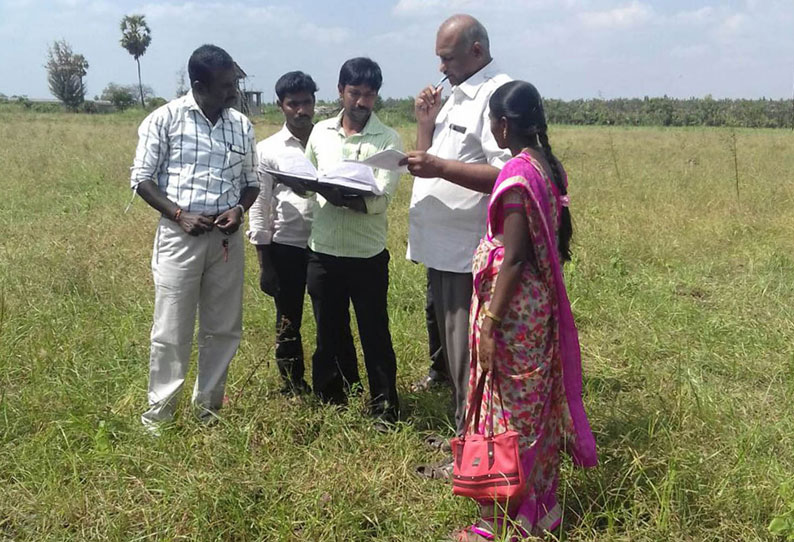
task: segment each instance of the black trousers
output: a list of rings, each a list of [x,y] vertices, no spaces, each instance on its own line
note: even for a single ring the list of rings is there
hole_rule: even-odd
[[[312,299],[317,326],[317,341],[313,361],[312,379],[314,392],[323,400],[338,403],[346,403],[346,387],[356,384],[348,380],[353,377],[355,361],[346,350],[344,339],[350,332],[349,306],[352,301],[356,315],[371,396],[371,413],[377,416],[396,417],[398,413],[398,398],[396,388],[396,361],[389,329],[389,320],[387,304],[389,252],[385,250],[370,258],[337,257],[308,250],[308,267],[307,276],[308,290]]]
[[[286,384],[298,384],[303,380],[305,371],[302,341],[300,330],[302,322],[307,268],[307,249],[272,242],[270,246],[271,260],[279,281],[279,293],[274,298],[276,310],[276,344],[275,357],[280,375]]]
[[[304,378],[305,371],[304,354],[302,346],[301,328],[307,279],[308,249],[272,242],[270,246],[271,259],[279,281],[279,294],[274,298],[276,311],[276,344],[275,357],[279,372],[285,384],[292,385],[299,384]],[[339,338],[340,349],[343,353],[342,358],[349,361],[346,365],[351,367],[344,373],[346,378],[353,382],[359,382],[357,362],[354,342],[350,330],[349,314],[347,314],[346,328],[347,334]]]
[[[429,271],[426,272],[426,302],[425,309],[426,325],[428,336],[428,342],[429,356],[431,363],[428,375],[434,380],[444,380],[448,379],[448,370],[446,357],[440,337],[439,330],[430,282]]]

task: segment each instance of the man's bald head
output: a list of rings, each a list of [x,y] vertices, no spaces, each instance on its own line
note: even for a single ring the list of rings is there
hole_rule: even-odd
[[[438,32],[450,32],[457,36],[461,41],[461,45],[469,49],[475,42],[479,42],[486,55],[490,55],[488,34],[484,26],[475,18],[466,14],[457,14],[450,17],[441,24]]]
[[[488,36],[485,27],[475,18],[466,14],[456,14],[444,21],[438,29],[436,44],[436,53],[441,59],[440,70],[448,76],[451,84],[456,85],[464,81],[491,61]]]

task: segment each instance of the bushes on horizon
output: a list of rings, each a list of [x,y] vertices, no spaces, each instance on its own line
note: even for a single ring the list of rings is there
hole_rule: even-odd
[[[702,98],[677,99],[665,96],[645,98],[592,99],[562,100],[551,98],[543,100],[549,124],[590,125],[667,126],[724,126],[758,128],[791,128],[794,122],[794,103],[788,100],[750,99],[715,99],[710,96]],[[400,124],[414,122],[413,104],[414,98],[395,99],[387,98],[383,102],[378,114],[387,124]]]
[[[136,104],[136,98],[134,92],[136,89],[130,85],[119,85],[115,83],[109,83],[102,92],[100,98],[103,100],[111,102],[115,108],[122,111]]]
[[[591,125],[670,126],[723,126],[757,128],[790,128],[794,119],[794,105],[788,100],[750,99],[714,99],[709,95],[703,98],[678,99],[667,97],[622,98],[609,100],[600,99],[576,100],[567,101],[555,99],[545,99],[544,104],[549,123],[556,124]]]
[[[99,98],[111,102],[118,110],[122,111],[136,105],[138,99],[139,89],[138,85],[123,85],[111,82],[105,88]],[[150,102],[156,98],[154,90],[145,84],[142,88],[144,98],[147,102],[148,107],[153,108]]]
[[[167,99],[157,96],[155,96],[148,99],[146,103],[148,110],[153,110],[167,103]]]

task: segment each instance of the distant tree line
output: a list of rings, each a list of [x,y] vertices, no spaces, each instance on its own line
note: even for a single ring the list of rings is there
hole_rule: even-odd
[[[594,125],[671,126],[724,126],[758,128],[791,128],[794,120],[794,106],[791,100],[750,99],[713,99],[710,95],[702,98],[676,99],[665,96],[652,98],[613,99],[609,100],[595,99],[567,101],[547,98],[544,103],[548,120],[553,124]]]
[[[136,105],[139,93],[144,98],[144,107],[148,109],[154,109],[166,103],[166,100],[155,95],[154,91],[149,85],[123,85],[111,82],[106,86],[101,95],[94,98],[110,102],[117,110],[122,111]]]
[[[710,96],[702,98],[676,99],[665,96],[652,98],[604,99],[585,99],[573,100],[545,99],[544,103],[549,124],[590,125],[668,126],[724,126],[758,128],[791,128],[794,122],[794,105],[791,100],[749,99],[715,99]],[[396,99],[386,98],[379,105],[379,115],[385,122],[398,123],[413,122],[413,98]]]

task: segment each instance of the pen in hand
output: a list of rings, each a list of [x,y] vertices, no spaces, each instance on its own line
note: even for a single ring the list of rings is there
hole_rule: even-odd
[[[441,89],[441,87],[446,80],[448,79],[448,75],[444,75],[434,86],[434,88],[437,94]]]

